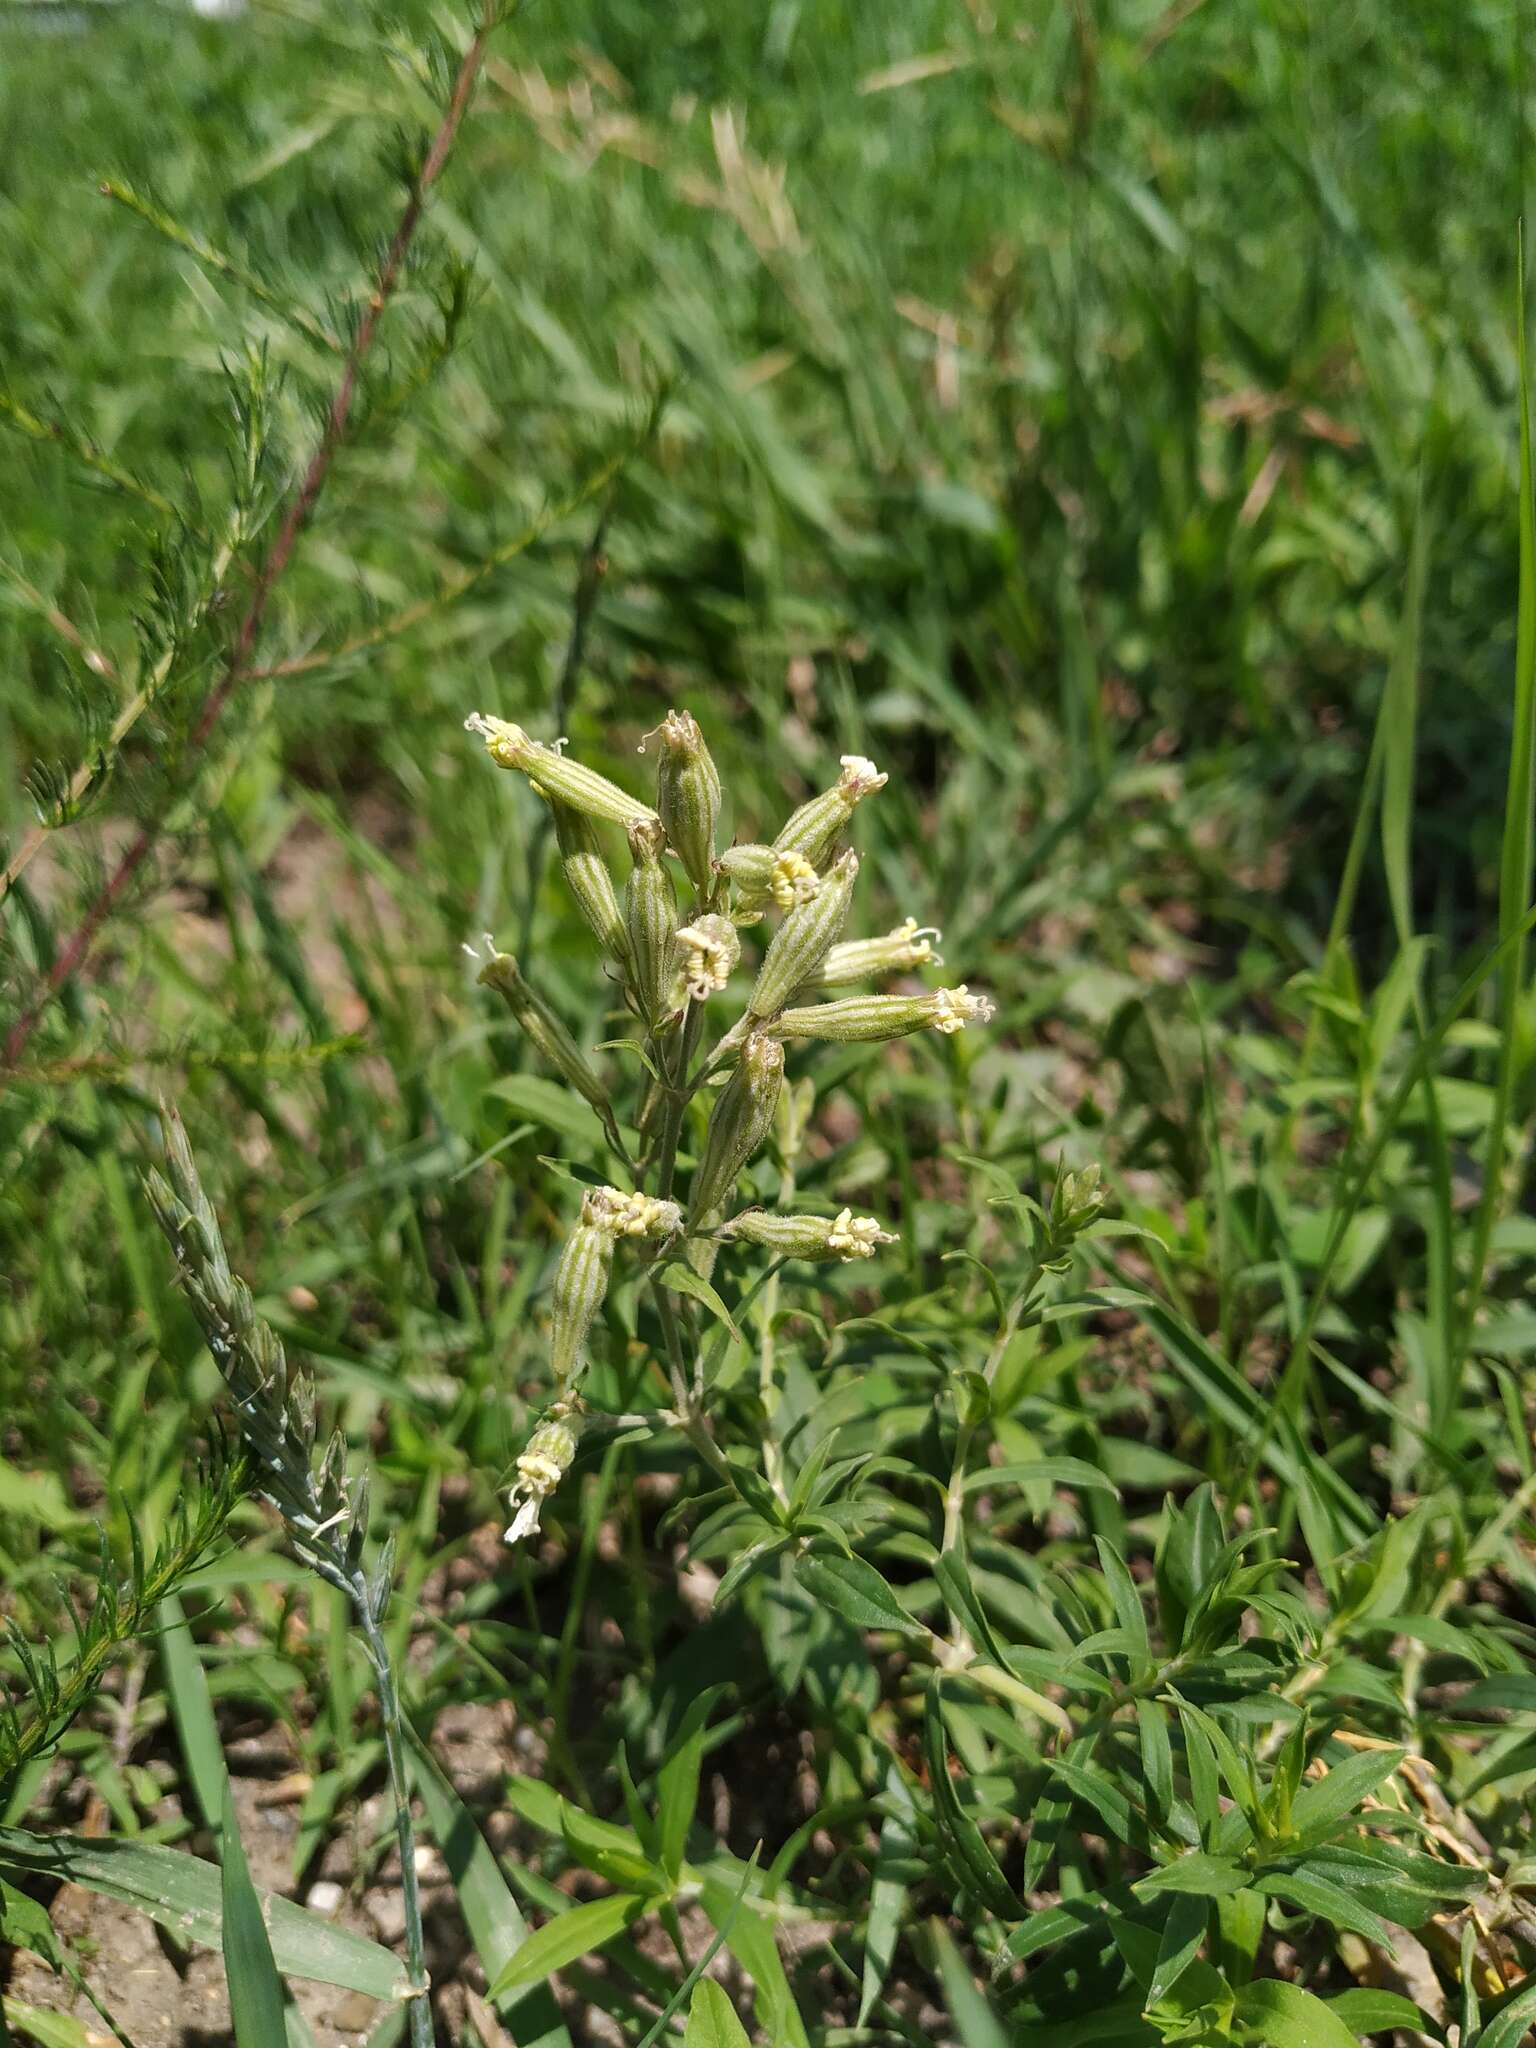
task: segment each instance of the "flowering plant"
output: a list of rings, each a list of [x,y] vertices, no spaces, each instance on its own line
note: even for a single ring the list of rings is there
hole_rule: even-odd
[[[773,1131],[784,1101],[787,1048],[805,1041],[881,1042],[930,1028],[947,1037],[993,1014],[989,1001],[962,985],[919,992],[868,992],[824,998],[823,992],[939,964],[936,931],[909,918],[882,937],[844,939],[860,861],[844,840],[859,805],[888,781],[867,757],[843,755],[836,782],[795,809],[771,842],[716,847],[722,783],[696,720],[675,710],[641,744],[658,755],[654,806],[516,725],[477,712],[465,722],[498,766],[521,775],[550,810],[564,876],[636,1023],[645,1076],[629,1139],[605,1082],[564,1024],[488,934],[478,979],[501,995],[535,1050],[597,1113],[623,1185],[588,1190],[558,1261],[551,1296],[550,1360],[557,1391],[516,1464],[508,1542],[529,1537],[578,1449],[589,1333],[607,1297],[620,1247],[647,1262],[666,1344],[674,1406],[668,1413],[713,1465],[721,1461],[708,1430],[693,1313],[700,1304],[725,1312],[710,1283],[719,1254],[766,1249],[778,1260],[867,1260],[897,1236],[871,1216],[806,1214],[790,1206],[793,1182],[786,1176],[777,1210],[741,1200],[740,1180]],[[734,1021],[717,1030],[709,1010],[745,966],[741,932],[775,919]],[[613,877],[599,827],[622,827],[631,865],[621,892]],[[692,1122],[703,1128],[685,1188],[679,1188],[684,1136]]]

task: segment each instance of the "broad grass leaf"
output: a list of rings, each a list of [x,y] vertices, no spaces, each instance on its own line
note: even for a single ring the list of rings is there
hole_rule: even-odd
[[[227,1774],[224,1779],[220,1834],[222,1863],[222,1950],[237,2048],[271,2048],[285,2034],[283,1982],[278,1972],[259,1894],[252,1883],[239,1831]]]
[[[183,1939],[214,1949],[221,1948],[223,1912],[219,1867],[175,1849],[132,1841],[61,1836],[40,1837],[15,1828],[0,1828],[0,1868],[72,1883],[133,1906]],[[326,1921],[287,1900],[268,1894],[259,1894],[278,1972],[361,1992],[377,1999],[398,2001],[407,1986],[401,1961],[379,1944]]]
[[[750,2048],[749,2037],[723,1988],[712,1979],[700,1979],[694,1990],[682,2048]]]
[[[581,1904],[549,1921],[533,1932],[506,1963],[491,1984],[489,1995],[494,2005],[519,1987],[540,1982],[551,1974],[597,1950],[628,1927],[646,1908],[646,1898],[636,1893],[618,1892]]]

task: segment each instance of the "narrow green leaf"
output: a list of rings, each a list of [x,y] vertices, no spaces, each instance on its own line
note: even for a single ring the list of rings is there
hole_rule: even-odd
[[[976,1983],[943,1923],[934,1918],[929,1925],[947,2005],[964,2048],[1008,2048],[1008,2038],[982,1990]]]
[[[695,1986],[682,2048],[750,2048],[749,2037],[723,1988],[713,1980],[704,1978]]]
[[[1318,1840],[1347,1815],[1352,1814],[1396,1769],[1405,1754],[1400,1748],[1383,1751],[1369,1751],[1347,1757],[1329,1770],[1323,1780],[1305,1785],[1296,1797],[1292,1811],[1293,1826],[1302,1840]]]
[[[751,1899],[742,1899],[738,1892],[717,1878],[707,1878],[701,1888],[701,1903],[712,1924],[723,1933],[727,1947],[754,1980],[756,2014],[773,2048],[810,2048],[805,2023],[796,2005],[769,1921]]]
[[[196,1803],[206,1825],[215,1832],[220,1830],[229,1781],[206,1675],[179,1599],[172,1594],[158,1603],[159,1633],[156,1637],[169,1704]]]
[[[620,1892],[580,1904],[532,1932],[493,1980],[489,1995],[495,2004],[520,1987],[540,1982],[552,1973],[596,1950],[627,1928],[645,1910],[646,1900],[638,1894]]]
[[[1426,2030],[1430,2024],[1428,2017],[1414,2002],[1399,1994],[1372,1988],[1363,1987],[1349,1990],[1326,2000],[1329,2010],[1359,2036],[1403,2028],[1418,2032]]]
[[[937,1818],[951,1851],[955,1874],[989,1911],[1010,1922],[1020,1918],[1020,1904],[979,1828],[960,1803],[948,1764],[948,1749],[940,1702],[937,1676],[928,1685],[925,1703],[924,1731],[931,1793]]]
[[[237,2048],[272,2048],[285,2036],[284,1993],[260,1899],[250,1877],[228,1780],[225,1774],[220,1829],[222,1864],[222,1949]]]
[[[666,1877],[675,1885],[682,1867],[688,1835],[696,1809],[707,1722],[728,1687],[719,1684],[696,1696],[690,1703],[677,1734],[657,1775],[657,1794],[661,1863]]]
[[[983,1467],[969,1474],[964,1483],[965,1492],[1000,1489],[1043,1482],[1062,1487],[1109,1492],[1118,1498],[1119,1488],[1105,1472],[1083,1460],[1067,1457],[1056,1457]]]
[[[709,1282],[680,1261],[672,1261],[658,1275],[659,1283],[673,1292],[684,1294],[701,1303],[721,1322],[737,1342],[743,1342],[742,1334],[724,1301]]]
[[[863,2028],[891,1968],[907,1902],[908,1882],[897,1871],[910,1867],[917,1846],[908,1815],[890,1813],[883,1822],[872,1875],[869,1909],[865,1930],[858,2027]],[[900,1782],[893,1767],[887,1785],[892,1792]],[[906,1798],[905,1787],[901,1785],[901,1797]]]
[[[1176,1893],[1163,1927],[1155,1968],[1145,1997],[1148,2007],[1159,2005],[1169,1997],[1185,1972],[1195,1960],[1206,1935],[1208,1911],[1205,1899],[1194,1893]]]
[[[902,1608],[884,1579],[872,1565],[857,1557],[811,1554],[796,1560],[795,1576],[812,1596],[861,1629],[891,1630],[909,1634],[926,1634],[924,1626]]]

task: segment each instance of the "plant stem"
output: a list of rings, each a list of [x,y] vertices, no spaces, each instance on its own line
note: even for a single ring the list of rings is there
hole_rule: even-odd
[[[367,1587],[360,1581],[350,1589],[366,1652],[373,1667],[395,1811],[405,1923],[411,2048],[435,2048],[416,1857],[410,1786],[407,1774],[399,1697],[388,1646],[373,1614]]]

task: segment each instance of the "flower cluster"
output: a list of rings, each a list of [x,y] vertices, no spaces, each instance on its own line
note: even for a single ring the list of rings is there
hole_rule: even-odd
[[[717,847],[722,782],[693,715],[674,709],[640,745],[657,758],[654,806],[511,722],[477,713],[465,721],[497,766],[520,775],[549,810],[564,876],[639,1027],[647,1084],[627,1130],[595,1065],[509,956],[488,941],[478,979],[499,993],[531,1046],[594,1110],[632,1186],[589,1189],[557,1262],[551,1293],[551,1366],[559,1392],[516,1463],[509,1542],[529,1535],[576,1453],[589,1340],[612,1284],[617,1250],[647,1262],[671,1348],[670,1367],[680,1409],[693,1401],[679,1327],[686,1329],[694,1306],[669,1255],[708,1281],[720,1252],[753,1247],[787,1259],[863,1262],[897,1239],[873,1217],[736,1206],[741,1178],[773,1134],[782,1103],[800,1099],[784,1087],[787,1048],[799,1041],[882,1042],[927,1029],[947,1038],[993,1016],[991,1003],[965,986],[888,993],[872,990],[823,999],[823,993],[938,966],[938,931],[909,917],[881,937],[844,938],[861,863],[844,838],[859,806],[889,779],[865,755],[844,754],[836,781],[797,807],[771,840]],[[741,932],[773,921],[735,1019],[709,1044],[703,1026],[708,1005],[727,991],[744,962]],[[603,832],[617,826],[628,844],[628,872],[616,882]],[[685,1190],[674,1190],[683,1158],[695,1160]]]

